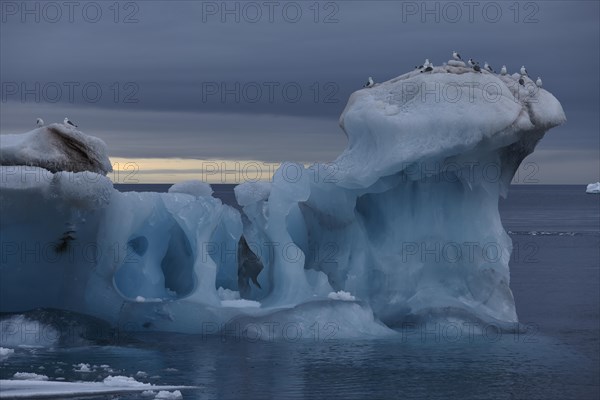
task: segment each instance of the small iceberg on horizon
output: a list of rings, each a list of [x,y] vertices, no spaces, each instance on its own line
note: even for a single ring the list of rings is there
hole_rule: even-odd
[[[588,184],[586,189],[586,193],[593,194],[600,194],[600,182],[595,182],[597,183],[592,183]]]

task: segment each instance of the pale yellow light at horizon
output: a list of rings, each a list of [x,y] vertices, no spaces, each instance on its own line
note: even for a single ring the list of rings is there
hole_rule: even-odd
[[[255,160],[226,160],[212,159],[208,160],[168,158],[135,158],[109,157],[114,171],[107,176],[115,183],[126,184],[175,183],[187,180],[195,179],[214,184],[237,184],[245,182],[262,181],[270,181],[275,171],[281,163],[271,163]]]

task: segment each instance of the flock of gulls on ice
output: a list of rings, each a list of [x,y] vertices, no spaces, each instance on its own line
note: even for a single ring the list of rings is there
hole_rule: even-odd
[[[423,65],[415,67],[415,69],[419,69],[421,73],[426,72],[431,72],[433,69],[433,64],[427,58],[423,64]],[[481,68],[479,63],[470,58],[466,63],[476,72],[481,73]],[[520,75],[519,84],[525,87],[525,82],[524,77],[529,75],[528,74],[525,66],[521,66],[520,71]],[[452,56],[455,61],[459,61],[464,63],[459,53],[453,50]],[[369,77],[368,82],[362,87],[368,88],[372,88],[375,84],[375,83],[372,77]],[[495,73],[494,69],[485,61],[483,69],[484,69],[492,73]],[[507,69],[505,65],[503,65],[500,72],[500,75],[507,75]],[[535,82],[537,87],[542,87],[542,81],[539,76]]]

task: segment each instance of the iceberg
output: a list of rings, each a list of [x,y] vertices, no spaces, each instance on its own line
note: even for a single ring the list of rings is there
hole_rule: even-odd
[[[89,315],[133,331],[171,331],[184,333],[246,335],[250,338],[328,338],[386,336],[408,321],[473,321],[506,327],[519,322],[510,286],[509,258],[513,247],[498,214],[498,197],[506,196],[511,179],[521,163],[548,130],[567,120],[557,98],[528,79],[520,86],[518,75],[503,76],[450,64],[426,73],[414,71],[352,94],[339,120],[348,141],[348,147],[334,162],[307,166],[295,163],[283,163],[270,182],[248,182],[234,187],[240,210],[228,206],[212,196],[211,186],[196,181],[174,185],[168,193],[119,193],[102,173],[107,171],[105,160],[80,172],[64,161],[60,170],[47,169],[40,158],[3,158],[0,176],[2,255],[0,266],[0,312],[19,312],[40,307],[53,308]],[[0,141],[14,155],[23,153],[28,141]],[[101,146],[89,145],[90,152],[98,161]],[[38,129],[24,136],[41,135]],[[96,143],[84,137],[80,143]]]
[[[596,182],[598,183],[591,183],[587,185],[586,189],[586,193],[595,194],[596,194],[600,193],[600,182]]]

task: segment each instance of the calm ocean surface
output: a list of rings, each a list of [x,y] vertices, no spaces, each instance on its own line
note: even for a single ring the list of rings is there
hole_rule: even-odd
[[[527,329],[526,333],[478,336],[462,335],[457,339],[432,332],[408,336],[405,340],[348,340],[250,343],[246,340],[165,334],[148,335],[120,345],[69,343],[48,348],[20,349],[12,356],[1,362],[0,379],[8,379],[16,372],[38,372],[53,378],[64,377],[68,380],[99,381],[110,373],[100,370],[90,373],[73,372],[72,364],[108,365],[120,375],[145,376],[136,379],[157,384],[192,385],[198,389],[181,390],[185,399],[306,399],[310,398],[373,399],[598,399],[600,395],[600,274],[600,196],[586,194],[584,186],[559,186],[531,185],[512,187],[508,199],[500,201],[500,213],[513,242],[514,251],[511,263],[511,287],[514,294],[520,321]],[[214,185],[215,194],[228,204],[235,202],[231,185]],[[136,190],[166,191],[170,185],[120,185],[119,191]],[[122,395],[118,399],[136,399],[139,395]],[[99,396],[93,399],[115,398]]]

